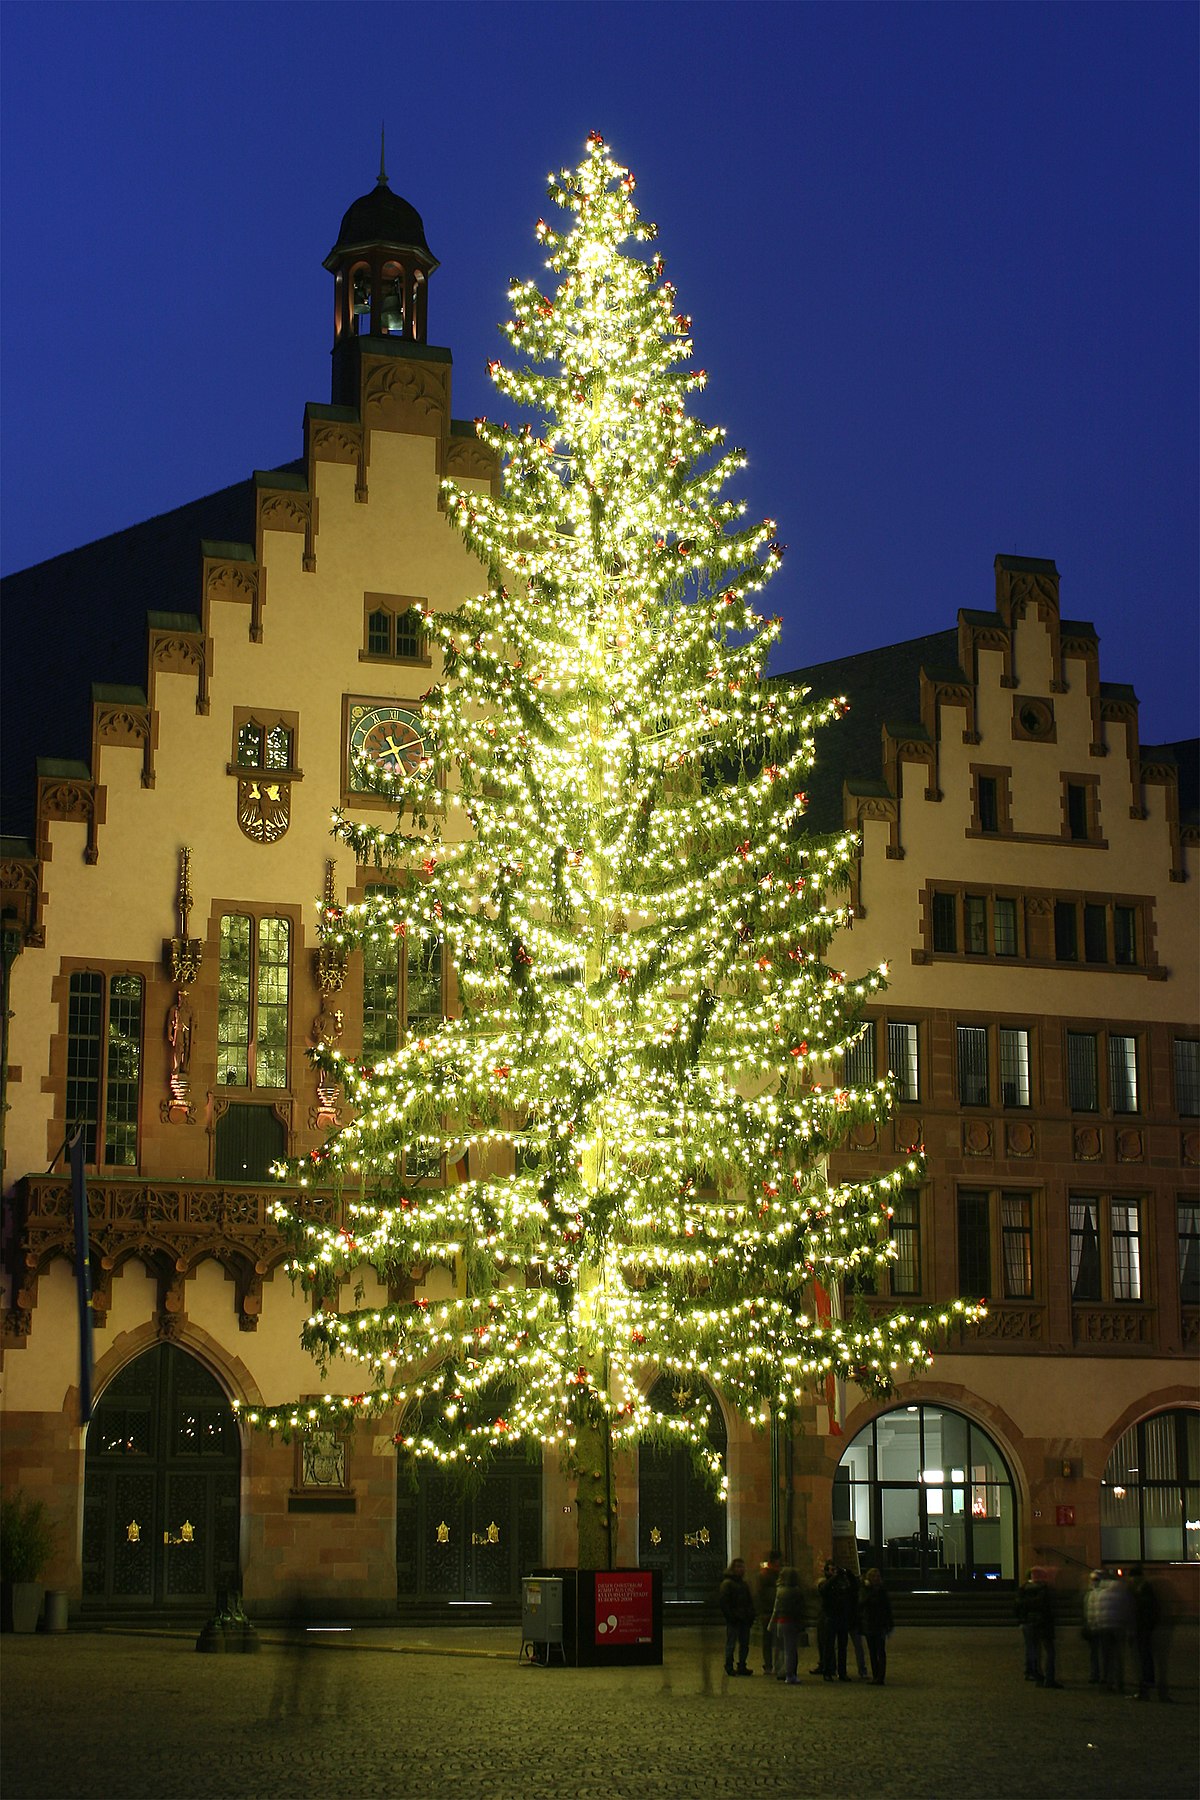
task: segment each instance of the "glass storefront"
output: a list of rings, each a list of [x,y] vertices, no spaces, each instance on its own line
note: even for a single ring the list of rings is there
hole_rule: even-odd
[[[1016,1504],[1012,1482],[1002,1455],[987,1433],[964,1415],[933,1405],[912,1405],[885,1413],[866,1426],[846,1448],[834,1478],[833,1521],[853,1524],[861,1567],[878,1566],[890,1585],[944,1588],[1017,1580]]]
[[[1106,1562],[1194,1562],[1200,1559],[1200,1413],[1187,1408],[1158,1413],[1129,1427],[1116,1444],[1107,1464],[1101,1488],[1101,1557]]]

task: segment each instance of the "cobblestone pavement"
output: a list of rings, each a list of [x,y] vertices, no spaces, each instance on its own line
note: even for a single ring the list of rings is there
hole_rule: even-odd
[[[454,1795],[456,1800],[681,1800],[787,1794],[792,1800],[977,1795],[983,1800],[1195,1799],[1199,1745],[1196,1632],[1177,1633],[1171,1668],[1173,1705],[1137,1704],[1086,1685],[1081,1643],[1060,1641],[1062,1692],[1024,1683],[1019,1632],[997,1628],[899,1629],[891,1642],[888,1686],[826,1684],[806,1676],[794,1690],[762,1677],[726,1680],[716,1635],[692,1627],[668,1633],[663,1668],[581,1670],[523,1666],[516,1660],[517,1630],[360,1628],[303,1645],[266,1629],[258,1655],[197,1655],[190,1635],[98,1631],[4,1639],[0,1660],[3,1800],[293,1800],[365,1800]]]

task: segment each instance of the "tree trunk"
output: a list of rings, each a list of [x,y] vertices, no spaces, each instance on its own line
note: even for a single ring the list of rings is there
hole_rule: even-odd
[[[576,1439],[576,1456],[579,1470],[576,1494],[577,1544],[577,1567],[587,1569],[608,1569],[614,1565],[617,1537],[611,1446],[607,1424],[588,1420],[579,1426]]]

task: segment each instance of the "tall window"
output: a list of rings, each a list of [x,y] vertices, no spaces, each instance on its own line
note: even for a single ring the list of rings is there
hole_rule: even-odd
[[[957,1026],[957,1048],[959,1099],[962,1105],[987,1105],[989,1100],[988,1047],[987,1027],[961,1025]]]
[[[987,915],[987,897],[983,895],[966,894],[963,898],[963,942],[965,953],[972,955],[986,955],[989,949]]]
[[[844,1079],[847,1086],[860,1088],[873,1086],[876,1080],[876,1026],[874,1021],[868,1020],[861,1035],[846,1051],[844,1057]]]
[[[906,1103],[918,1102],[920,1089],[919,1067],[918,1030],[916,1022],[889,1020],[887,1027],[888,1068],[895,1079],[896,1100]]]
[[[1066,1034],[1067,1084],[1068,1103],[1072,1111],[1097,1112],[1101,1105],[1100,1082],[1101,1053],[1103,1049],[1108,1082],[1108,1106],[1114,1114],[1130,1114],[1140,1111],[1140,1095],[1138,1041],[1135,1035],[1119,1033],[1078,1032],[1068,1030]]]
[[[1156,1414],[1131,1426],[1117,1441],[1106,1467],[1101,1488],[1101,1554],[1104,1562],[1196,1562],[1200,1557],[1200,1411],[1181,1409]]]
[[[1072,962],[1078,961],[1078,908],[1074,902],[1055,902],[1054,915],[1055,954],[1057,960]]]
[[[1069,836],[1075,841],[1086,841],[1091,835],[1091,829],[1088,786],[1081,783],[1067,782],[1065,795],[1068,830]]]
[[[1016,956],[1018,952],[1017,919],[1017,903],[1013,898],[996,897],[993,908],[993,939],[994,953],[998,956]]]
[[[1066,1037],[1068,1103],[1072,1111],[1097,1111],[1099,1107],[1098,1045],[1096,1034],[1067,1031]]]
[[[277,1089],[287,1087],[287,1066],[291,923],[287,918],[233,914],[221,918],[218,987],[217,1081],[219,1085]]]
[[[1110,1102],[1112,1110],[1119,1113],[1136,1113],[1139,1109],[1137,1048],[1135,1036],[1109,1033],[1108,1042],[1108,1055]]]
[[[1069,1204],[1071,1298],[1078,1302],[1137,1302],[1143,1298],[1143,1283],[1139,1201],[1121,1198],[1073,1195]]]
[[[977,779],[977,800],[978,824],[981,832],[992,834],[1000,831],[1000,816],[997,778],[993,776],[979,775]]]
[[[890,1235],[896,1254],[890,1270],[891,1289],[893,1296],[912,1296],[921,1294],[921,1236],[920,1191],[915,1188],[904,1188],[893,1203],[893,1216],[890,1222]]]
[[[936,892],[932,896],[932,948],[936,952],[954,954],[957,950],[957,933],[956,929],[957,897],[954,893]]]
[[[142,1054],[143,981],[140,976],[125,973],[108,975],[95,971],[77,971],[69,977],[67,1039],[66,1118],[68,1126],[83,1125],[85,1161],[97,1166],[134,1167],[138,1159],[138,1119]]]
[[[1193,1038],[1175,1038],[1174,1043],[1174,1074],[1176,1111],[1183,1116],[1200,1116],[1200,1040]]]
[[[1178,1261],[1181,1303],[1186,1306],[1200,1306],[1200,1203],[1190,1199],[1177,1202]]]
[[[404,1036],[431,1028],[443,1017],[442,982],[442,947],[440,937],[422,937],[415,933],[401,940],[381,933],[380,938],[363,943],[363,1057],[376,1059],[393,1054]],[[377,887],[367,889],[368,897],[384,891]]]
[[[960,1189],[958,1196],[959,1284],[962,1291],[983,1296],[993,1295],[1006,1299],[1027,1299],[1033,1296],[1033,1234],[1032,1195],[1022,1192]]]
[[[1031,1102],[1029,1029],[1017,1027],[1000,1027],[998,1035],[999,1043],[999,1061],[1002,1104],[1006,1107],[1029,1107]]]

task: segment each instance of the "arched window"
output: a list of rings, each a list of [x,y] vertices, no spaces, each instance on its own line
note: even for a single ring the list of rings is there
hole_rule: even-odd
[[[1194,1562],[1200,1559],[1200,1410],[1178,1409],[1155,1414],[1132,1425],[1122,1434],[1109,1457],[1101,1487],[1101,1555],[1103,1562]]]
[[[847,1447],[834,1477],[833,1521],[852,1524],[862,1566],[877,1565],[897,1586],[948,1587],[1016,1579],[1016,1509],[1012,1480],[999,1449],[981,1427],[960,1413],[932,1405],[910,1405],[882,1414],[865,1427]]]

